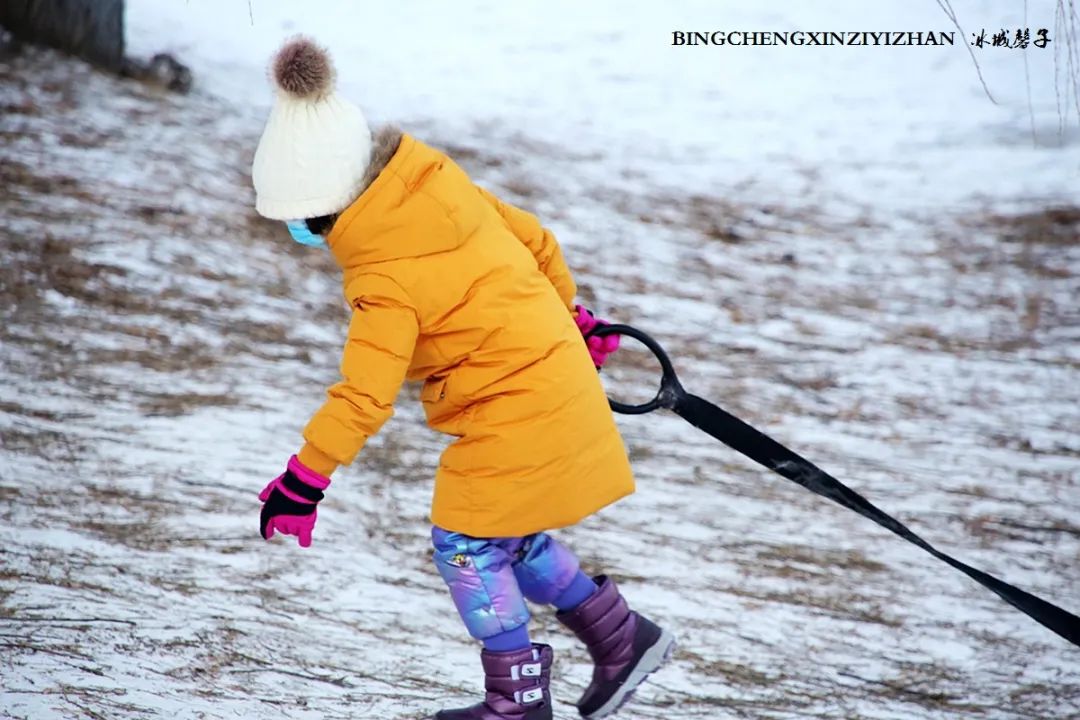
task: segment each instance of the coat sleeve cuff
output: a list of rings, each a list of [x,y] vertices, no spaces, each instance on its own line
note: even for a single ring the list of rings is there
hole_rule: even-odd
[[[297,455],[297,459],[305,466],[313,471],[322,475],[328,477],[337,469],[338,463],[309,442],[302,447]]]

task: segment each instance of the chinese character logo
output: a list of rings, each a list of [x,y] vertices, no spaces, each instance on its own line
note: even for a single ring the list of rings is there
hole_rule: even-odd
[[[987,37],[987,30],[983,29],[976,33],[972,33],[973,41],[969,44],[978,48],[988,47],[1018,49],[1027,49],[1029,45],[1039,49],[1044,49],[1051,41],[1048,29],[1044,28],[1036,30],[1034,40],[1031,39],[1031,28],[1017,28],[1014,32],[1003,28]]]

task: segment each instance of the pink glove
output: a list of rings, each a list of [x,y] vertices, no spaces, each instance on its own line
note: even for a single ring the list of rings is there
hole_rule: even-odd
[[[604,337],[593,337],[587,338],[586,343],[595,367],[601,368],[610,354],[617,350],[620,344],[620,337],[616,335],[609,335]],[[599,326],[609,325],[606,321],[598,320],[588,309],[581,305],[575,305],[575,322],[583,336]]]
[[[260,521],[260,531],[263,538],[269,540],[277,530],[287,535],[297,535],[300,547],[309,547],[312,542],[312,532],[317,518],[316,505],[324,496],[323,491],[330,485],[330,479],[309,469],[294,454],[288,462],[286,472],[271,481],[258,496],[263,503]]]

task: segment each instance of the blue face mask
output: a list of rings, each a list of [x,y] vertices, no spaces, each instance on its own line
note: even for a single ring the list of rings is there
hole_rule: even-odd
[[[327,246],[324,238],[311,232],[307,226],[305,220],[293,220],[286,222],[287,227],[293,239],[300,244],[311,247],[326,248]]]

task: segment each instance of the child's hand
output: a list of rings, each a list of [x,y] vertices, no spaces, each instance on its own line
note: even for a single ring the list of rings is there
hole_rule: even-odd
[[[286,472],[269,483],[258,496],[263,503],[260,521],[260,531],[263,538],[268,540],[278,531],[287,535],[297,535],[300,547],[310,547],[312,540],[312,532],[317,518],[316,505],[324,496],[323,492],[330,483],[330,479],[307,468],[294,455],[289,460]]]
[[[610,335],[603,337],[590,337],[585,341],[594,364],[598,369],[602,367],[611,353],[618,349],[620,342],[619,335]],[[575,322],[584,337],[597,326],[603,326],[609,324],[605,321],[595,318],[591,311],[578,304],[575,308]]]

